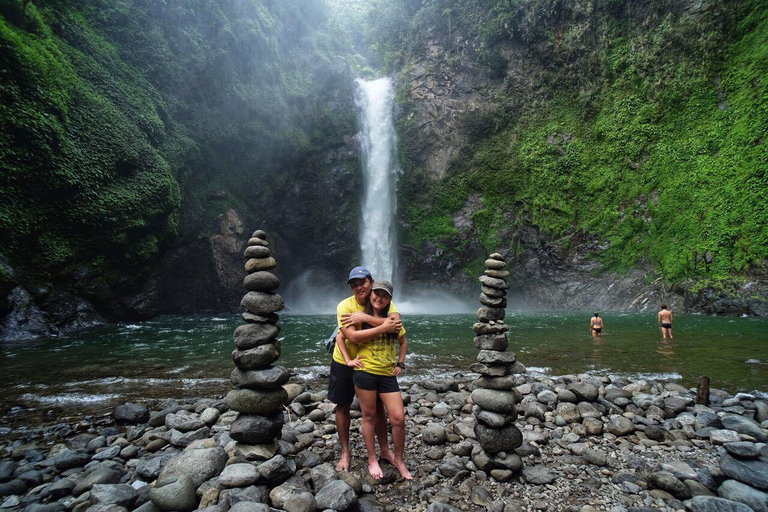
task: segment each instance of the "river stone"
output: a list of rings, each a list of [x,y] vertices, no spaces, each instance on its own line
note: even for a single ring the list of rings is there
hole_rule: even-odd
[[[479,300],[482,305],[490,307],[499,308],[506,308],[507,304],[506,298],[495,298],[484,295],[486,294],[481,294]]]
[[[245,266],[245,270],[247,273],[251,273],[259,271],[266,271],[274,269],[276,266],[276,261],[272,256],[267,258],[252,258],[247,260]]]
[[[536,485],[543,485],[550,484],[558,478],[557,474],[551,470],[543,466],[533,466],[524,468],[522,472],[527,482]]]
[[[504,320],[506,312],[504,308],[490,308],[486,306],[479,308],[476,314],[477,319],[482,322],[488,322],[493,321]]]
[[[724,446],[728,453],[740,459],[755,459],[759,458],[760,454],[759,450],[755,444],[755,443],[743,441],[744,442],[736,442],[726,443]]]
[[[241,501],[234,504],[229,510],[229,512],[271,512],[275,510],[265,503],[262,503],[248,500],[246,501]],[[209,509],[201,509],[201,512],[224,512],[223,507],[215,507],[213,506]]]
[[[510,373],[511,366],[507,364],[495,365],[488,365],[480,363],[472,363],[469,369],[474,372],[479,373],[484,376],[493,377],[499,377],[504,376]]]
[[[768,512],[768,493],[762,492],[749,486],[735,480],[725,480],[717,490],[717,494],[722,498],[736,502],[744,503],[750,507],[755,511],[760,512]]]
[[[515,362],[515,352],[507,351],[502,352],[493,350],[480,350],[477,357],[477,362],[485,364],[510,364]]]
[[[126,403],[115,408],[113,412],[113,417],[116,423],[121,424],[132,424],[145,423],[149,418],[149,411],[147,407],[143,405],[131,403]]]
[[[247,245],[252,246],[262,246],[266,247],[269,245],[267,241],[263,239],[259,238],[251,237],[248,241]]]
[[[206,426],[210,426],[216,424],[221,414],[219,410],[214,407],[206,407],[200,414],[200,418]]]
[[[557,407],[554,412],[556,416],[561,416],[566,423],[573,423],[581,421],[581,417],[576,404],[568,402],[562,402],[558,403]]]
[[[163,468],[158,477],[158,481],[163,481],[170,477],[183,476],[189,479],[190,483],[196,488],[205,481],[219,474],[223,469],[228,458],[227,454],[222,447],[217,447],[213,448],[208,448],[188,450],[182,452],[168,461]]]
[[[248,246],[245,250],[243,255],[247,258],[267,258],[271,256],[271,252],[268,247],[264,246],[256,245]]]
[[[290,372],[285,368],[276,364],[275,366],[268,366],[262,369],[256,370],[244,371],[238,368],[234,369],[230,377],[231,382],[234,386],[239,388],[256,389],[266,388],[269,389],[275,389],[280,387],[288,381],[290,377]]]
[[[117,445],[114,445],[110,447],[98,452],[92,456],[92,461],[102,461],[114,458],[119,454],[121,450],[121,446]]]
[[[513,414],[501,414],[483,409],[476,405],[473,408],[473,413],[477,421],[492,428],[498,429],[502,428],[515,421],[517,417],[517,411]]]
[[[239,442],[236,442],[234,451],[236,456],[242,457],[250,461],[264,461],[274,457],[277,452],[279,446],[277,442],[257,444],[253,445]]]
[[[482,285],[481,288],[481,292],[485,295],[489,297],[502,298],[506,296],[506,291],[493,288]]]
[[[758,489],[768,490],[768,464],[762,462],[758,460],[738,460],[732,457],[728,453],[723,453],[720,459],[720,468],[726,475],[732,478]]]
[[[253,232],[255,233],[252,234],[252,238],[256,238],[264,240],[266,240],[266,232],[260,229]]]
[[[82,451],[66,450],[54,457],[51,461],[56,469],[60,471],[64,471],[69,469],[83,467],[91,461],[91,457],[89,454]]]
[[[515,375],[506,375],[504,376],[496,377],[482,376],[475,381],[475,384],[479,387],[495,390],[510,390],[515,386],[516,380]]]
[[[273,292],[266,293],[262,292],[251,291],[246,294],[241,301],[241,306],[256,315],[263,316],[282,310],[285,306],[284,302],[281,296]]]
[[[233,360],[238,369],[246,371],[258,369],[269,365],[279,359],[281,354],[281,344],[279,340],[274,343],[259,346],[246,350],[240,350],[236,349],[232,353]]]
[[[281,388],[274,390],[264,390],[258,391],[246,389],[240,389],[232,390],[226,395],[225,400],[226,405],[232,410],[247,414],[260,415],[272,412],[280,408],[285,402],[287,398],[287,392]]]
[[[599,390],[594,386],[588,383],[582,382],[576,382],[567,386],[567,389],[575,394],[580,401],[584,401],[593,402],[597,401],[599,394]]]
[[[80,480],[77,483],[71,491],[74,496],[79,496],[85,492],[90,490],[95,484],[115,484],[119,483],[122,476],[122,472],[106,467],[100,467],[88,474]]]
[[[275,485],[283,482],[289,479],[294,473],[294,471],[283,455],[276,455],[259,465],[258,468],[259,473],[264,481],[271,485]]]
[[[259,444],[271,442],[276,439],[281,438],[284,419],[282,411],[278,409],[263,415],[239,414],[236,420],[231,424],[230,431],[230,435],[234,440],[249,444]]]
[[[625,417],[621,416],[617,416],[609,420],[606,425],[606,429],[611,433],[617,436],[623,436],[631,434],[635,431],[635,427],[631,420]]]
[[[271,323],[273,324],[278,322],[279,316],[273,313],[268,315],[262,316],[251,313],[246,311],[242,313],[242,319],[248,323]]]
[[[754,437],[758,442],[764,442],[768,440],[768,436],[764,433],[758,424],[746,417],[735,414],[727,414],[721,418],[724,428],[736,431],[736,432]]]
[[[612,402],[615,402],[615,399],[620,397],[624,398],[628,400],[632,398],[632,393],[623,389],[619,388],[610,388],[606,389],[604,398]]]
[[[751,508],[744,504],[720,498],[705,496],[695,496],[688,502],[687,502],[692,512],[753,512]]]
[[[503,270],[506,265],[506,263],[502,260],[494,259],[490,258],[490,259],[485,260],[485,266],[487,269],[498,270]]]
[[[131,510],[138,496],[137,492],[134,488],[127,484],[95,484],[90,491],[90,496],[91,500],[94,505],[114,505]]]
[[[186,447],[196,441],[200,441],[208,438],[210,433],[210,428],[206,426],[193,431],[184,432],[174,429],[170,430],[170,442],[173,446],[180,447]]]
[[[235,344],[239,350],[245,350],[272,342],[278,335],[280,331],[280,327],[273,324],[264,323],[260,324],[254,323],[247,323],[236,328],[233,335]]]
[[[315,498],[311,493],[291,482],[286,483],[276,487],[270,491],[269,496],[270,501],[273,507],[290,512],[314,512],[317,508],[317,504]]]
[[[510,272],[506,270],[493,270],[488,269],[484,270],[484,275],[488,276],[493,278],[504,279],[510,275]]]
[[[256,483],[260,476],[259,470],[254,464],[248,463],[236,463],[226,466],[219,476],[219,482],[222,486],[227,488],[240,487],[246,487]]]
[[[579,414],[582,419],[589,418],[594,418],[598,419],[602,417],[602,415],[595,407],[592,403],[588,402],[579,402],[577,405],[577,409]]]
[[[505,280],[484,275],[478,278],[481,282],[485,286],[499,290],[506,290],[510,287]]]
[[[202,421],[198,415],[189,411],[182,410],[175,413],[166,414],[165,425],[168,429],[175,429],[181,432],[195,431],[206,426],[206,424]]]
[[[654,488],[660,489],[665,491],[677,498],[682,500],[691,498],[690,490],[677,478],[672,473],[665,471],[659,471],[650,474],[648,480],[649,484]]]
[[[508,343],[507,336],[504,334],[484,334],[486,335],[481,335],[474,338],[474,343],[477,348],[483,350],[502,351],[506,350]]]
[[[197,502],[196,487],[189,478],[182,475],[171,477],[167,477],[164,479],[159,479],[155,485],[150,491],[150,498],[153,504],[160,509],[166,511],[173,511],[186,512],[191,511],[197,508]]]
[[[422,429],[422,440],[425,444],[433,446],[445,444],[447,438],[447,434],[444,426],[437,423],[431,423]]]
[[[166,465],[169,460],[173,458],[174,454],[164,454],[164,455],[147,458],[140,458],[136,466],[136,474],[142,479],[148,481],[156,480],[161,472],[162,468]]]
[[[275,275],[270,272],[262,271],[257,271],[246,276],[243,283],[245,288],[250,291],[271,292],[279,287],[279,280]]]
[[[335,480],[330,482],[320,489],[315,496],[317,507],[322,510],[336,510],[340,511],[349,509],[357,500],[355,492],[347,483],[341,480]]]
[[[722,429],[712,429],[709,433],[710,441],[712,445],[725,444],[730,443],[739,442],[741,439],[738,433],[732,430]]]
[[[494,412],[503,413],[512,413],[516,411],[515,407],[516,397],[515,393],[510,391],[503,391],[484,389],[480,388],[474,390],[471,394],[471,398],[474,404],[478,405],[480,408]]]
[[[473,324],[473,329],[477,335],[492,334],[500,334],[509,331],[509,325],[502,323],[497,323],[493,324],[477,322]]]

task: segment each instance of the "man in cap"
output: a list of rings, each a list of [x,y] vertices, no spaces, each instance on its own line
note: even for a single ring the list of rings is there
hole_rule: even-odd
[[[398,333],[402,327],[399,313],[393,303],[390,307],[390,315],[386,318],[379,318],[364,314],[371,294],[373,279],[369,271],[363,267],[355,267],[350,271],[348,282],[354,295],[342,301],[337,306],[337,320],[340,331],[331,363],[328,400],[336,404],[335,420],[342,449],[341,458],[336,467],[337,471],[349,470],[351,455],[349,443],[350,415],[350,407],[355,395],[353,379],[353,367],[365,364],[356,358],[357,348],[355,343],[364,343],[373,339],[384,333]],[[383,405],[378,402],[375,424],[376,435],[379,441],[381,457],[391,462],[394,457],[388,446],[386,420],[384,414]],[[373,326],[373,328],[361,330],[363,322]]]

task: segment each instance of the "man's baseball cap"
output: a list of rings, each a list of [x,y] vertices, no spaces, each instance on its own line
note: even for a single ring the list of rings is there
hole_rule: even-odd
[[[393,295],[393,285],[389,281],[383,280],[376,280],[372,286],[372,290],[383,290],[387,292],[391,298]]]
[[[372,278],[371,274],[365,267],[359,266],[352,269],[349,274],[348,283],[353,280],[358,279]]]

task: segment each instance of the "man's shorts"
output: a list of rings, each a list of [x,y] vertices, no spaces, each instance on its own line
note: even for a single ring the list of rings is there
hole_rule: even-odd
[[[386,376],[373,374],[363,371],[354,371],[354,385],[359,388],[366,390],[376,391],[380,394],[400,392],[400,389],[397,380],[395,376]]]
[[[354,401],[355,392],[353,378],[354,369],[332,360],[330,369],[328,398],[332,402],[338,405],[349,405]]]

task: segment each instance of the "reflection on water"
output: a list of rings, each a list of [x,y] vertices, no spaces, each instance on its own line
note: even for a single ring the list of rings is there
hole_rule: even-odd
[[[141,323],[104,326],[63,338],[0,345],[0,427],[108,412],[118,403],[165,398],[223,396],[230,388],[232,331],[243,322],[238,315],[226,316],[168,316]],[[510,349],[532,374],[555,375],[583,373],[620,374],[635,378],[675,380],[686,386],[694,386],[701,375],[711,376],[712,386],[732,391],[766,389],[768,381],[768,321],[747,318],[731,319],[680,315],[676,317],[675,340],[661,340],[655,315],[622,314],[608,315],[611,328],[603,337],[593,338],[584,326],[590,314],[562,313],[513,313],[508,313]],[[405,315],[409,343],[408,370],[401,379],[405,384],[426,379],[450,378],[456,374],[471,375],[467,370],[477,355],[471,327],[475,321],[474,315]],[[331,315],[284,315],[280,320],[283,352],[279,363],[291,369],[296,379],[314,381],[326,379],[329,357],[320,346],[336,319]]]

